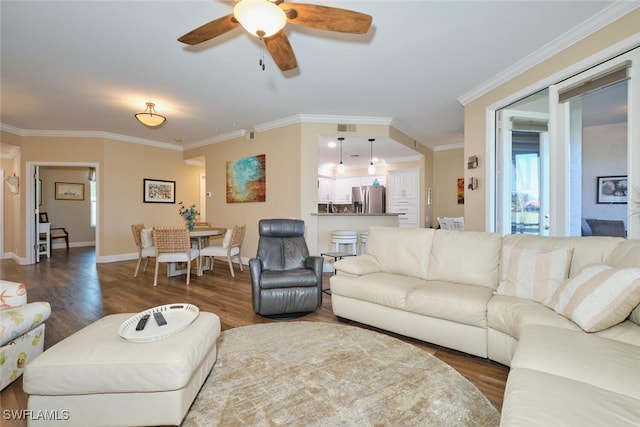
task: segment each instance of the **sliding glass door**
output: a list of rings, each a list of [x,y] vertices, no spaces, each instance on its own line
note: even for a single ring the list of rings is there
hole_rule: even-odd
[[[531,234],[564,236],[597,235],[622,236],[640,238],[640,120],[637,116],[640,99],[640,47],[556,84],[496,111],[495,136],[495,231],[504,234]]]

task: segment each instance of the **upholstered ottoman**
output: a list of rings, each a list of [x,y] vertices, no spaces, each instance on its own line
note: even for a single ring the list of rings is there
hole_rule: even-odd
[[[179,425],[213,366],[217,355],[216,342],[221,330],[219,317],[212,313],[200,312],[197,318],[184,330],[160,340],[142,343],[128,341],[119,336],[118,327],[134,314],[119,314],[106,316],[56,344],[26,367],[23,383],[25,392],[29,394],[28,407],[32,415],[28,425],[66,426],[134,426]]]

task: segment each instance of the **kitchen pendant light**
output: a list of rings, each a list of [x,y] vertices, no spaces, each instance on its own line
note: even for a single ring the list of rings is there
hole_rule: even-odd
[[[371,175],[375,174],[376,170],[376,169],[373,163],[372,146],[372,145],[375,140],[374,138],[370,138],[369,140],[370,144],[370,157],[371,161],[369,166],[368,169],[368,173]]]
[[[151,127],[156,127],[162,125],[166,121],[166,117],[163,116],[156,113],[155,108],[155,104],[151,102],[146,102],[146,108],[144,112],[140,112],[135,114],[136,119],[146,126]]]
[[[338,166],[337,167],[337,171],[339,174],[343,174],[345,171],[345,167],[342,160],[342,142],[343,144],[344,137],[343,137],[338,138],[338,139],[340,143],[340,162]]]

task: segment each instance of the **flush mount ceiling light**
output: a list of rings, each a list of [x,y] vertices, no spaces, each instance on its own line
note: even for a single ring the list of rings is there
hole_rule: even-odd
[[[372,147],[372,143],[376,140],[374,138],[370,138],[368,141],[370,142],[370,157],[371,161],[369,166],[368,169],[368,173],[371,175],[375,174],[376,170],[376,169],[373,163]]]
[[[166,121],[166,117],[163,116],[156,113],[155,108],[155,104],[151,102],[146,102],[146,108],[144,112],[140,112],[135,114],[136,119],[146,126],[151,127],[157,127],[161,125]]]
[[[343,174],[345,170],[345,167],[342,160],[342,145],[344,138],[345,137],[343,137],[338,138],[338,139],[340,143],[340,162],[338,166],[337,167],[337,171],[339,174]]]

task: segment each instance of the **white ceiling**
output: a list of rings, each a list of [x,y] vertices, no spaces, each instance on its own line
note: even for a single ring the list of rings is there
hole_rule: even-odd
[[[371,31],[363,36],[337,34],[288,25],[286,29],[300,68],[283,74],[268,57],[265,72],[259,68],[260,43],[239,28],[219,38],[191,48],[175,40],[192,29],[232,11],[233,2],[218,0],[178,1],[0,1],[0,6],[0,62],[1,82],[0,127],[19,132],[88,134],[102,132],[155,143],[194,146],[223,139],[266,124],[298,117],[344,118],[343,122],[362,120],[393,120],[393,125],[429,148],[463,141],[463,108],[458,99],[531,57],[548,51],[561,40],[576,34],[575,28],[587,28],[616,14],[612,10],[622,7],[613,1],[375,1],[304,1],[360,11],[374,16]],[[167,123],[158,129],[145,128],[134,119],[133,114],[144,109],[145,101],[156,102],[158,112],[168,117]]]

